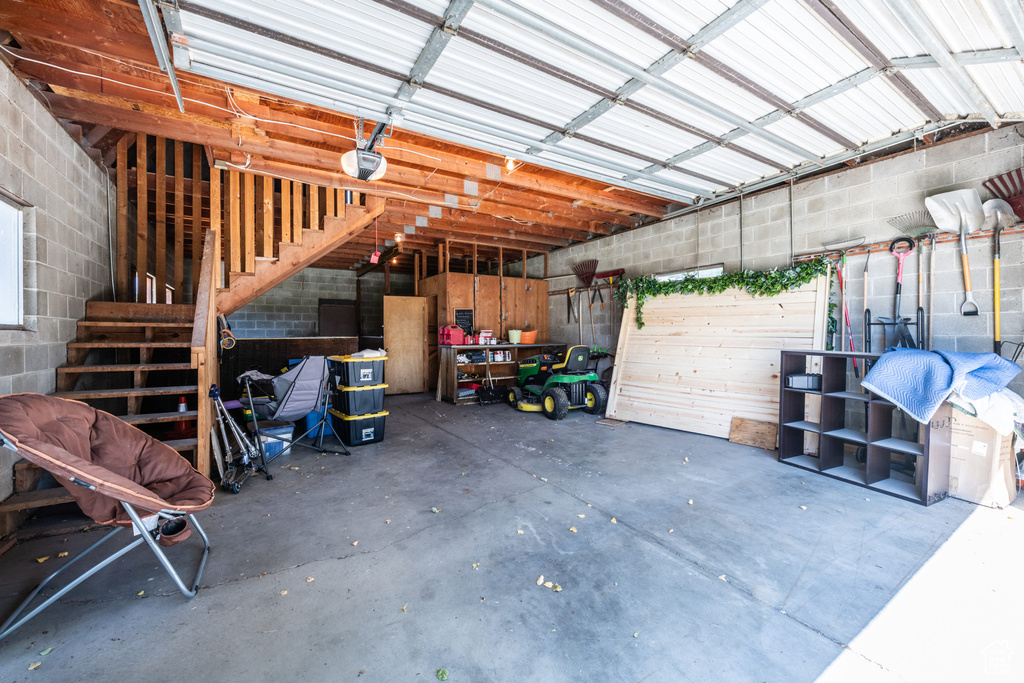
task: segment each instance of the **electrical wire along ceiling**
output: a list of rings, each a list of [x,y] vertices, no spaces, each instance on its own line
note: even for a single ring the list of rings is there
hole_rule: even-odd
[[[730,195],[822,169],[971,118],[997,126],[1024,113],[1024,11],[1016,0],[466,0],[290,0],[179,0],[161,5],[163,28],[169,36],[174,69],[379,121],[388,121],[401,128],[688,205]]]

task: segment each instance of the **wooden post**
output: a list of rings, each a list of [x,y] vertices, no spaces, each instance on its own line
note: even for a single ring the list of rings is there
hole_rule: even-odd
[[[325,189],[325,208],[324,206],[325,216],[335,216],[335,189],[329,187]]]
[[[544,277],[545,279],[549,277],[549,255],[547,251],[543,252],[544,266]]]
[[[243,248],[244,260],[243,264],[244,272],[255,273],[255,244],[256,240],[255,229],[255,176],[250,173],[243,173],[244,189],[244,229]]]
[[[154,273],[155,279],[155,303],[166,303],[166,267],[167,255],[166,251],[167,241],[166,230],[167,226],[166,207],[166,139],[157,135],[155,142],[155,251]]]
[[[527,274],[527,250],[523,248],[522,253],[522,279],[526,280]]]
[[[229,187],[228,194],[229,207],[227,236],[228,240],[229,262],[228,272],[242,272],[241,219],[241,185],[238,171],[229,169],[228,174]]]
[[[473,266],[472,271],[475,276],[479,271],[478,263],[478,251],[477,244],[475,241],[472,246],[472,260]]]
[[[282,179],[281,184],[281,242],[292,242],[291,209],[291,181]]]
[[[126,134],[117,142],[117,172],[116,176],[117,188],[117,217],[116,238],[117,260],[117,300],[124,302],[129,301],[130,292],[129,285],[128,234],[128,175],[127,160],[128,142]]]
[[[419,252],[413,252],[414,278],[414,295],[418,297],[419,293],[420,265]]]
[[[194,143],[192,147],[193,154],[192,165],[192,294],[192,302],[196,303],[199,284],[200,267],[202,258],[202,169],[202,146]]]
[[[136,200],[137,204],[136,227],[136,260],[137,282],[137,301],[143,303],[147,300],[148,281],[147,276],[148,236],[147,143],[147,134],[136,134],[136,176],[137,185]]]
[[[221,234],[222,210],[221,175],[221,170],[210,166],[210,228],[207,235],[219,239]],[[224,286],[221,264],[222,258],[218,258],[218,262],[213,264],[213,277],[216,289]],[[221,251],[218,244],[213,253],[220,255]]]
[[[292,202],[292,241],[297,244],[301,244],[302,240],[302,230],[304,226],[303,215],[303,183],[297,182],[293,182]]]
[[[498,246],[498,265],[499,287],[499,324],[498,339],[503,338],[503,334],[505,322],[504,299],[504,279],[503,256],[503,248]]]
[[[183,142],[175,140],[174,145],[174,192],[175,196],[174,207],[174,246],[173,303],[180,304],[184,302],[183,294],[184,266],[184,217],[184,161]]]
[[[314,230],[321,230],[320,209],[320,205],[319,200],[320,190],[319,186],[313,185],[309,185],[308,199],[309,229]]]
[[[262,256],[270,259],[274,256],[273,250],[274,244],[274,203],[273,178],[269,176],[263,176],[263,195],[262,200],[263,212],[263,227]]]
[[[438,243],[438,259],[437,270],[438,274],[443,273],[444,244],[441,240]]]

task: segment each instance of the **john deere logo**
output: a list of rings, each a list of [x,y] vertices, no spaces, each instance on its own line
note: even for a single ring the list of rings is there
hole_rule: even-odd
[[[577,361],[581,362],[583,361],[583,357],[582,355],[578,355],[577,357]]]

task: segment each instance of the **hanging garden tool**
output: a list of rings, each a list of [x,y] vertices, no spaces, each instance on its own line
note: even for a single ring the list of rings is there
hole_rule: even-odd
[[[985,220],[984,210],[977,189],[951,191],[926,198],[925,204],[939,231],[960,233],[961,260],[964,271],[965,300],[960,309],[962,316],[978,316],[979,307],[973,296],[967,247],[967,235],[981,228]]]
[[[914,337],[910,332],[910,327],[915,327],[920,338],[924,325],[924,309],[918,306],[916,322],[912,322],[910,318],[901,316],[901,300],[904,259],[915,251],[915,241],[909,238],[898,238],[891,243],[889,247],[890,252],[898,259],[894,313],[893,318],[879,316],[876,321],[872,321],[869,309],[865,311],[865,326],[866,330],[865,351],[871,352],[871,328],[875,326],[883,327],[884,345],[888,346],[887,327],[893,327],[895,332],[895,346],[902,346],[908,348],[922,348],[922,344],[915,342]]]
[[[840,307],[840,337],[839,344],[833,347],[839,350],[844,350],[846,346],[846,341],[850,326],[850,320],[846,300],[844,280],[848,280],[846,270],[846,257],[847,251],[864,243],[865,237],[829,242],[823,244],[825,249],[839,251],[841,256],[839,265],[836,270],[838,278],[841,302]],[[851,351],[856,353],[851,332],[849,341]],[[853,359],[855,373],[859,377],[856,359]]]
[[[909,331],[910,319],[902,316],[900,311],[904,263],[905,259],[915,251],[915,241],[909,238],[899,238],[890,244],[889,251],[898,259],[894,309],[894,316],[890,322],[895,325],[896,331],[897,346],[901,346],[914,349],[917,345]],[[899,251],[900,246],[906,247],[906,251]],[[879,319],[883,322],[888,320],[884,318]]]
[[[1011,205],[1003,199],[994,199],[983,203],[983,210],[986,218],[984,229],[994,229],[994,258],[993,263],[994,285],[994,353],[1001,355],[1000,304],[1000,234],[1003,229],[1014,226],[1018,220]]]

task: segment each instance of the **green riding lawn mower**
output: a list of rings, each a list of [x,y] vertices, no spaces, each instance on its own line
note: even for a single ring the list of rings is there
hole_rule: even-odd
[[[518,385],[508,390],[507,399],[509,404],[519,410],[529,412],[541,412],[551,420],[563,420],[571,409],[581,408],[591,414],[603,414],[607,401],[607,391],[600,383],[596,372],[587,368],[590,361],[590,349],[586,346],[579,345],[570,347],[564,353],[557,356],[546,354],[531,357],[518,362]]]

